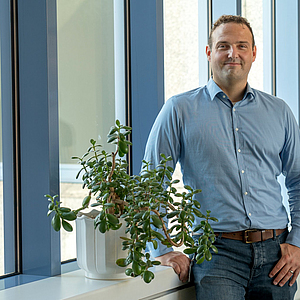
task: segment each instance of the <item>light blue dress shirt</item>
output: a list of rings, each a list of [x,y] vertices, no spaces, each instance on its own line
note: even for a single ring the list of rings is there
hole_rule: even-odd
[[[283,100],[252,88],[248,85],[243,99],[234,105],[211,78],[207,85],[173,97],[167,101],[158,116],[149,135],[144,159],[156,165],[160,162],[160,153],[173,157],[172,168],[179,160],[183,177],[183,183],[203,191],[195,196],[201,205],[201,211],[211,210],[211,214],[220,221],[211,223],[215,232],[229,232],[250,229],[279,229],[287,227],[289,220],[281,194],[281,187],[276,178],[282,173],[285,177],[285,183],[288,190],[292,229],[287,238],[287,242],[300,247],[300,133],[299,128],[291,110]],[[149,247],[154,257],[167,253],[171,250],[160,244],[157,250]]]

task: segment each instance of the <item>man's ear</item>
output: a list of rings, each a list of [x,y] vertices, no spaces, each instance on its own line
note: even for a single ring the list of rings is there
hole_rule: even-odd
[[[211,50],[209,46],[207,44],[206,49],[206,53],[208,61],[211,62]]]
[[[256,58],[257,49],[256,46],[254,46],[252,51],[252,55],[253,57],[252,62],[254,62]]]

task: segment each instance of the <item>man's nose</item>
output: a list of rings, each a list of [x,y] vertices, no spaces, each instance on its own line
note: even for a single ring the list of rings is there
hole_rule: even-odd
[[[231,58],[237,58],[238,56],[238,52],[236,47],[234,46],[230,46],[229,50],[228,51],[228,57]]]

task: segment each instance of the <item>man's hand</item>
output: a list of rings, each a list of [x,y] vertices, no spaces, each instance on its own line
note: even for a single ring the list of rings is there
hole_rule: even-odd
[[[269,275],[272,278],[277,274],[273,282],[276,285],[283,286],[292,276],[292,278],[289,284],[291,287],[295,283],[300,271],[300,248],[290,244],[284,243],[280,245],[281,247],[281,252],[282,256],[281,258],[272,270]]]
[[[189,269],[191,261],[186,255],[178,251],[173,251],[160,256],[155,258],[156,260],[161,262],[161,265],[166,266],[171,266],[179,277],[179,279],[183,282],[184,282],[188,281],[189,277]]]

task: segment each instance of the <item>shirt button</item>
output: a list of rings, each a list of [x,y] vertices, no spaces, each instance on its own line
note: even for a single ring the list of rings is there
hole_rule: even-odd
[[[234,107],[233,109],[234,113],[236,110]]]
[[[239,154],[241,151],[241,149],[238,149]]]
[[[248,195],[248,194],[247,190],[245,193],[244,191],[244,195]]]
[[[240,129],[238,128],[234,129],[237,131]]]
[[[250,216],[251,216],[251,213],[247,214]]]
[[[224,96],[223,94],[223,98],[226,98],[225,94]]]
[[[245,173],[245,171],[243,170],[240,172]]]

